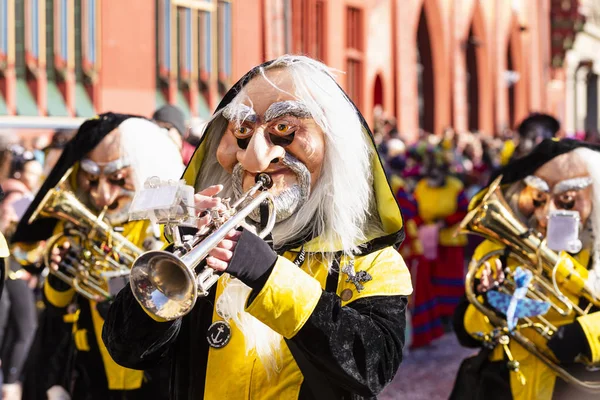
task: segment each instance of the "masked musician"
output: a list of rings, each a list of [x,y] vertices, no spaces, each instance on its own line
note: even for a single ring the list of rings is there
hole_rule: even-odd
[[[543,141],[528,155],[509,164],[497,173],[503,176],[501,188],[511,211],[527,227],[544,235],[557,252],[564,250],[558,264],[580,265],[582,275],[594,294],[599,294],[600,257],[600,147],[573,140],[560,141],[548,139]],[[458,307],[454,320],[455,330],[461,343],[468,347],[483,346],[483,351],[478,356],[465,360],[459,372],[451,399],[580,399],[597,398],[598,394],[584,393],[574,385],[557,377],[553,370],[514,340],[510,340],[506,347],[500,342],[481,341],[482,336],[493,332],[488,318],[466,301]],[[492,308],[496,314],[518,326],[528,321],[507,316],[533,316],[541,315],[558,329],[548,340],[529,328],[518,328],[520,333],[529,339],[557,365],[579,379],[590,381],[600,381],[600,373],[587,370],[582,362],[583,357],[595,364],[600,361],[600,314],[594,306],[587,315],[579,316],[573,312],[565,318],[552,309],[546,312],[544,303],[523,302],[515,290],[507,297],[515,306],[512,311],[497,300],[503,297],[497,287],[506,281],[509,267],[511,274],[524,265],[511,256],[512,252],[500,244],[486,240],[475,251],[473,262],[482,262],[473,287],[480,300]],[[585,309],[589,303],[580,288],[572,283],[570,271],[565,280],[557,273],[557,288],[575,305]],[[563,226],[556,231],[551,225],[556,223],[556,215],[571,215],[575,220],[570,224],[562,218]],[[485,190],[474,198],[472,206],[480,201]],[[540,285],[536,283],[528,289],[539,290]]]
[[[141,248],[149,248],[159,240],[160,231],[148,222],[128,222],[128,211],[136,189],[141,189],[146,179],[155,175],[165,179],[178,179],[183,169],[179,151],[161,128],[148,120],[130,115],[107,113],[88,120],[82,124],[77,133],[67,144],[61,156],[19,224],[13,238],[14,242],[36,242],[48,239],[52,235],[78,228],[53,218],[37,218],[31,223],[27,222],[50,190],[54,188],[72,167],[73,171],[68,178],[68,187],[82,204],[95,214],[100,216],[133,244]],[[68,393],[74,399],[102,399],[167,398],[160,392],[167,389],[158,381],[160,377],[148,371],[137,371],[121,367],[112,360],[101,339],[101,332],[109,302],[89,300],[56,276],[51,273],[43,286],[46,308],[29,362],[30,367],[24,385],[26,398],[58,398]],[[62,271],[67,259],[84,260],[85,254],[91,248],[71,249],[66,246],[54,248],[51,258],[53,262],[50,267]],[[93,243],[103,249],[109,243]]]
[[[171,381],[172,399],[277,398],[344,398],[373,397],[391,381],[401,361],[404,336],[406,297],[412,291],[409,272],[395,247],[403,236],[401,214],[386,179],[366,123],[325,65],[303,56],[285,56],[252,69],[228,92],[207,128],[183,178],[199,190],[195,202],[198,208],[218,207],[221,201],[217,195],[238,197],[254,185],[255,174],[266,173],[272,177],[276,217],[271,246],[249,230],[233,231],[212,251],[206,262],[209,268],[224,273],[205,298],[200,298],[187,316],[167,322],[158,322],[143,310],[128,286],[121,291],[110,309],[102,336],[112,356],[122,365],[132,368],[146,368],[166,358],[173,362]],[[259,224],[266,216],[263,209],[250,217]]]

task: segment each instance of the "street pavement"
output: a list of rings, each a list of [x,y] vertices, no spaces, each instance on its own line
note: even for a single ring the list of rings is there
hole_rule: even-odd
[[[384,400],[394,400],[398,399],[415,400],[447,400],[453,386],[456,373],[463,359],[475,354],[477,350],[460,347],[454,333],[448,333],[434,341],[431,345],[421,348],[411,350],[405,357],[396,376],[392,382],[377,399]]]

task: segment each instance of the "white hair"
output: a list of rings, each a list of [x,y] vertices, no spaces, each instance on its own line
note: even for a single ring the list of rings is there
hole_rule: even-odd
[[[145,180],[156,175],[163,180],[179,180],[184,168],[180,151],[164,129],[152,122],[141,118],[130,118],[119,124],[121,146],[124,156],[131,166],[136,190],[142,188]]]
[[[592,208],[588,223],[591,223],[591,247],[592,267],[589,276],[588,281],[594,289],[596,293],[596,297],[600,298],[600,171],[600,154],[596,151],[584,147],[580,147],[572,150],[586,166],[589,175],[592,180]]]

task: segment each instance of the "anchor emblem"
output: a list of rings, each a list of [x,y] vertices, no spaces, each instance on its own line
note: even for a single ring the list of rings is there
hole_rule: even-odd
[[[221,348],[228,344],[230,340],[231,336],[231,328],[226,321],[217,321],[210,326],[207,331],[207,340],[210,346],[214,348]]]

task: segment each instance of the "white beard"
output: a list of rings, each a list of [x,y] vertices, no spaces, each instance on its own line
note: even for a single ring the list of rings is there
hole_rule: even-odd
[[[282,366],[282,356],[281,352],[282,336],[277,333],[244,310],[249,295],[252,289],[239,280],[226,274],[220,284],[224,285],[224,289],[216,302],[216,306],[220,315],[228,322],[233,321],[240,330],[244,336],[246,347],[246,355],[250,354],[254,350],[266,371],[269,378],[275,373],[280,373]]]

